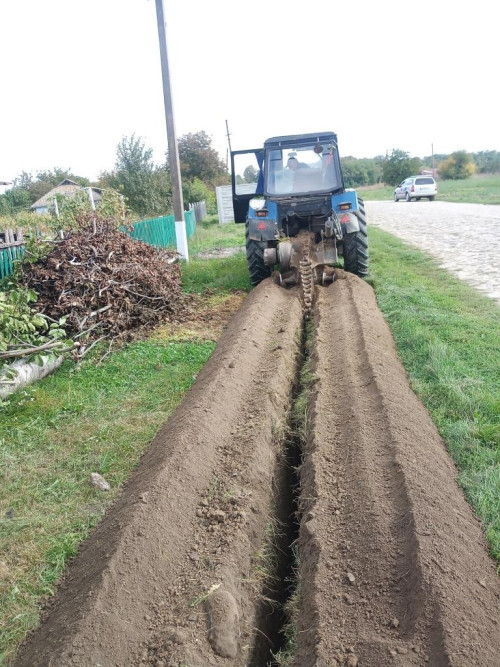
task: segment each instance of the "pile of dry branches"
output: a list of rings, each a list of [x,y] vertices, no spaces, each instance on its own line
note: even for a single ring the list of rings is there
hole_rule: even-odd
[[[122,337],[124,333],[145,326],[152,326],[165,319],[173,320],[182,313],[184,307],[182,295],[179,264],[175,262],[176,254],[170,251],[160,250],[132,238],[122,231],[118,231],[112,222],[94,217],[67,238],[57,243],[52,251],[42,260],[25,268],[23,282],[38,293],[37,310],[57,322],[63,316],[67,317],[65,327],[69,336],[75,340],[84,336],[85,342]]]

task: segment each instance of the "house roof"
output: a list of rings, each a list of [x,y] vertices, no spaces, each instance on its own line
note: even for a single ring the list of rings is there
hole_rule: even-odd
[[[73,196],[78,191],[85,188],[77,183],[69,179],[65,179],[60,183],[31,205],[30,209],[34,209],[42,207],[48,207],[56,194],[59,194],[67,196]],[[94,201],[97,201],[100,197],[102,192],[101,188],[92,187]]]

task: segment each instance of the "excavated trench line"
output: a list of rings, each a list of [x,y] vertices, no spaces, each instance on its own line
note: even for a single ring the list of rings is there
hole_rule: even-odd
[[[282,631],[287,622],[282,607],[293,592],[293,575],[298,568],[299,591],[295,655],[286,664],[307,667],[414,665],[500,665],[499,601],[500,587],[477,520],[455,482],[455,470],[431,420],[411,390],[370,287],[357,278],[339,271],[337,280],[327,288],[316,288],[310,363],[316,380],[302,386],[298,380],[304,360],[304,320],[297,288],[286,291],[266,280],[245,300],[183,404],[153,442],[122,496],[81,550],[43,623],[21,650],[15,665],[120,665],[264,667],[284,645]],[[299,400],[305,419],[298,422],[293,407]],[[300,568],[291,556],[298,536]],[[304,392],[310,392],[309,406],[303,408]]]

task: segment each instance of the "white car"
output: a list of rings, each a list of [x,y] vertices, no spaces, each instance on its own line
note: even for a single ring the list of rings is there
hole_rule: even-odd
[[[404,180],[394,191],[394,201],[396,202],[404,198],[408,203],[413,199],[419,200],[422,198],[426,198],[432,202],[437,194],[437,186],[433,177],[429,176],[413,176]]]

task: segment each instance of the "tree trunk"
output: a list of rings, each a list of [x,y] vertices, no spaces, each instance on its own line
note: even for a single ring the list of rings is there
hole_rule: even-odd
[[[0,371],[0,398],[2,400],[19,389],[45,377],[59,367],[62,363],[64,359],[63,355],[54,359],[53,356],[42,356],[42,366],[35,362],[27,362],[24,360],[19,360],[9,365],[3,367]],[[8,377],[12,374],[12,378]]]

